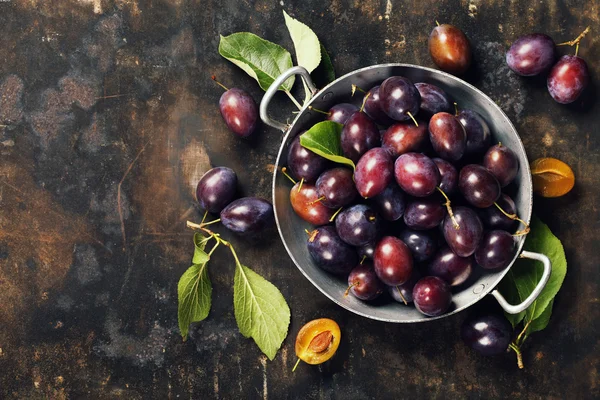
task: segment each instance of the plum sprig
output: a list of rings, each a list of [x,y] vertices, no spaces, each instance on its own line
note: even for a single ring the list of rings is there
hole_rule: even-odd
[[[193,265],[182,275],[178,285],[179,306],[178,315],[179,325],[182,337],[187,338],[190,323],[204,320],[209,314],[211,303],[212,287],[208,273],[208,264],[215,250],[222,245],[228,248],[235,261],[234,291],[233,289],[234,312],[240,333],[246,337],[252,337],[260,349],[269,359],[273,360],[287,334],[290,321],[290,309],[280,291],[271,283],[250,268],[242,264],[231,242],[222,238],[220,234],[208,229],[209,225],[219,222],[219,219],[208,222],[203,221],[199,224],[187,220],[187,227],[196,231],[194,238],[195,249],[192,261]],[[207,244],[212,242],[212,247],[207,253],[205,250]]]

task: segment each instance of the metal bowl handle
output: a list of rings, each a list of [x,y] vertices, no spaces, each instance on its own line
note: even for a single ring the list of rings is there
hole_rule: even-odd
[[[274,81],[267,90],[261,101],[259,109],[261,120],[266,124],[270,126],[283,131],[284,132],[288,129],[288,125],[271,119],[268,115],[268,107],[273,97],[283,83],[293,75],[299,75],[303,78],[311,92],[311,96],[317,93],[318,90],[312,80],[308,71],[304,67],[296,66],[285,71],[277,78]]]
[[[491,292],[502,308],[509,314],[517,314],[527,309],[538,297],[546,285],[550,277],[552,270],[551,260],[545,255],[539,253],[535,253],[527,251],[523,251],[520,256],[520,258],[525,258],[539,261],[543,263],[544,270],[541,278],[539,282],[527,299],[525,299],[522,303],[515,305],[510,305],[497,289]]]

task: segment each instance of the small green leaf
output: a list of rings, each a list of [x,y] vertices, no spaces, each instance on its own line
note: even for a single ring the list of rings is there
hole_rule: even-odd
[[[270,360],[274,358],[283,341],[287,335],[290,322],[290,310],[281,292],[271,283],[249,268],[238,263],[236,269],[234,280],[234,313],[240,332],[246,337],[252,337],[260,349]]]
[[[190,323],[202,321],[208,316],[211,306],[212,285],[209,278],[207,268],[207,263],[193,265],[184,272],[179,281],[178,286],[178,322],[181,334],[185,341],[187,337]]]
[[[346,164],[354,169],[355,166],[352,160],[343,156],[341,144],[341,132],[344,125],[331,121],[323,121],[316,124],[306,132],[300,136],[300,142],[302,146],[325,158],[338,163]]]
[[[544,311],[534,320],[530,324],[526,333],[526,338],[529,334],[540,331],[546,328],[550,320],[552,312],[553,303],[554,299],[549,303]]]
[[[517,304],[521,302],[521,298],[520,297],[513,277],[512,270],[509,270],[499,285],[499,289],[501,293],[506,299],[510,304]],[[517,314],[513,314],[505,313],[506,318],[507,318],[514,328],[522,321],[525,316],[525,310]]]
[[[204,241],[206,237],[199,233],[194,233],[194,243],[195,247],[194,254],[192,260],[192,264],[203,264],[208,262],[209,258],[208,254],[204,251],[206,245],[206,241]]]
[[[235,64],[242,69],[257,81],[262,89],[266,91],[273,82],[279,76],[285,71],[293,66],[290,53],[282,47],[274,43],[263,39],[258,36],[248,32],[238,32],[225,37],[221,35],[219,46],[219,52],[222,56]],[[290,77],[280,88],[279,90],[290,91],[294,82],[294,77]]]
[[[335,80],[335,71],[330,57],[324,46],[320,43],[321,55],[321,62],[319,66],[315,69],[311,75],[313,78],[317,87],[323,87]]]
[[[558,292],[564,280],[567,268],[567,264],[563,246],[559,239],[553,235],[548,226],[534,216],[531,222],[531,230],[527,237],[524,249],[528,251],[544,254],[549,257],[552,263],[552,273],[546,286],[534,303],[526,310],[526,321],[534,321],[541,315]],[[543,265],[538,261],[519,258],[511,270],[521,300],[527,298],[539,282],[543,272]]]

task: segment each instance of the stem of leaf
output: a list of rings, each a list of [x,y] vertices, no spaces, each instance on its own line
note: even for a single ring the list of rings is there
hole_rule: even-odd
[[[516,339],[515,342],[516,345],[521,346],[527,336],[526,333],[528,328],[532,321],[533,320],[529,320],[525,325],[523,329]]]
[[[303,109],[302,108],[302,107],[297,101],[292,94],[288,91],[284,91],[295,105],[298,109],[299,110]]]
[[[216,240],[215,244],[209,252],[208,254],[207,252],[208,257],[210,258],[210,257],[219,245],[221,244],[219,240]]]
[[[523,369],[524,367],[522,355],[521,351],[519,347],[513,343],[512,342],[509,346],[516,354],[517,358],[517,362],[519,369]]]

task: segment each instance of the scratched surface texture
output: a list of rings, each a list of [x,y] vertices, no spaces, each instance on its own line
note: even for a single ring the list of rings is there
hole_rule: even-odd
[[[568,107],[552,102],[541,79],[522,79],[509,72],[503,60],[506,47],[517,35],[540,30],[561,41],[573,38],[588,24],[594,29],[580,50],[597,82],[600,78],[598,29],[600,0],[499,1],[461,0],[362,1],[122,0],[0,0],[0,329],[0,398],[145,398],[293,398],[344,399],[391,398],[469,398],[578,399],[600,397],[600,341],[598,204],[600,193],[600,114],[595,83],[583,99]],[[243,193],[270,198],[271,170],[282,134],[263,125],[250,141],[239,140],[227,131],[216,108],[221,91],[209,78],[214,73],[226,84],[246,88],[258,101],[262,94],[255,82],[217,54],[219,35],[248,30],[292,49],[281,12],[282,8],[314,29],[331,54],[338,75],[378,62],[406,62],[432,66],[425,43],[435,19],[461,26],[473,42],[476,66],[466,78],[497,101],[517,126],[531,159],[551,155],[571,164],[578,180],[575,189],[561,200],[535,200],[536,211],[564,242],[570,269],[547,331],[534,336],[524,353],[527,369],[518,371],[512,354],[484,359],[465,348],[457,336],[464,313],[431,324],[394,325],[362,319],[334,305],[306,281],[287,256],[278,237],[258,247],[232,239],[244,261],[279,286],[292,309],[291,333],[274,361],[268,362],[253,343],[238,333],[232,309],[233,263],[227,251],[218,251],[210,270],[214,288],[213,307],[209,318],[192,329],[191,340],[182,343],[177,326],[176,286],[179,276],[190,264],[192,232],[185,230],[185,219],[201,219],[192,194],[199,177],[212,165],[225,165],[237,171]],[[320,367],[301,365],[294,374],[293,338],[304,321],[325,316],[339,321],[343,332],[342,347],[333,362]],[[275,114],[284,119],[292,114],[288,99],[280,96]]]

